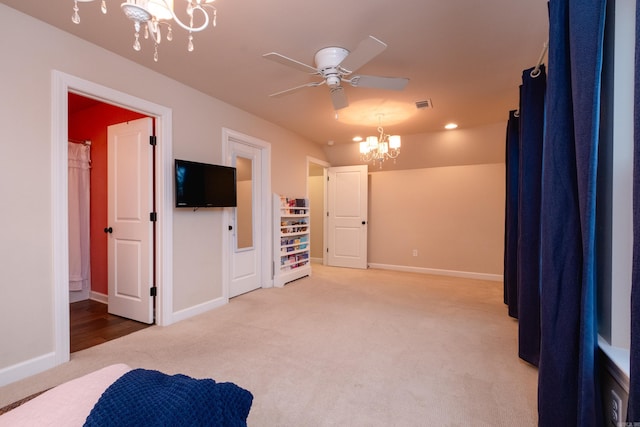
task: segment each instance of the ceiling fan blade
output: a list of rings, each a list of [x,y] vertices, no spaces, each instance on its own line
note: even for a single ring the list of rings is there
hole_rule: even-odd
[[[333,105],[335,110],[339,110],[348,106],[348,101],[344,92],[344,90],[341,86],[334,88],[332,88],[330,93]]]
[[[340,65],[340,67],[349,72],[354,72],[386,49],[387,45],[381,41],[372,36],[368,36],[367,38],[360,42],[360,44],[344,59]]]
[[[308,83],[288,89],[268,95],[271,97],[278,97],[290,94],[307,87],[312,87],[319,86],[325,83],[324,79],[323,81],[317,82],[312,82]]]
[[[263,57],[286,66],[292,67],[301,71],[308,73],[314,74],[318,74],[317,69],[308,65],[285,56],[275,52],[271,52],[263,55]]]
[[[388,77],[370,76],[364,75],[359,75],[351,78],[349,82],[352,86],[357,87],[376,88],[390,90],[403,90],[409,82],[408,78]]]

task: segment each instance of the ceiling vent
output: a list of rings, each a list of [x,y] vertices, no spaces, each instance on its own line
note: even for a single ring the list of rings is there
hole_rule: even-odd
[[[425,99],[427,100],[416,101],[415,104],[417,109],[424,109],[433,108],[433,105],[431,99]]]

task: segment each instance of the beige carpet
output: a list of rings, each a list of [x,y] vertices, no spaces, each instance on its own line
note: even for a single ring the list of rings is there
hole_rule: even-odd
[[[155,326],[119,339],[73,354],[70,363],[0,389],[0,407],[33,393],[113,363],[123,362],[131,366],[233,382],[253,392],[254,400],[248,421],[250,426],[531,426],[537,425],[536,393],[537,370],[517,358],[517,323],[508,317],[502,302],[502,283],[379,270],[359,270],[332,268],[314,264],[312,276],[279,288],[260,290],[235,298],[226,306],[168,327]]]

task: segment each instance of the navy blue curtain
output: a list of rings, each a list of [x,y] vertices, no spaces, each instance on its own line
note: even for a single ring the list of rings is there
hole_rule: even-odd
[[[597,379],[597,331],[595,279],[595,231],[596,181],[602,60],[606,0],[551,0],[548,7],[550,12],[547,106],[547,116],[543,157],[541,220],[541,343],[539,367],[538,405],[540,426],[601,426],[602,420]]]
[[[504,265],[503,281],[504,291],[504,301],[508,308],[508,313],[510,317],[518,318],[517,269],[518,218],[518,194],[519,172],[518,164],[519,160],[519,116],[515,110],[509,112],[509,119],[507,124],[506,147],[505,159],[506,169],[506,179],[505,222]]]
[[[540,218],[542,183],[542,161],[545,115],[546,73],[544,63],[537,68],[523,70],[520,100],[520,130],[518,220],[517,270],[518,280],[519,356],[524,360],[537,366],[539,361],[540,336]]]
[[[634,136],[633,197],[633,258],[631,304],[631,332],[630,355],[630,385],[627,418],[630,422],[640,422],[640,77],[638,73],[640,69],[640,2],[636,2],[636,26],[635,69]]]

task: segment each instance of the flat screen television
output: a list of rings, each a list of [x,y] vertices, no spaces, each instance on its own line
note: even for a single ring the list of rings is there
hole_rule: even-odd
[[[237,207],[236,178],[236,168],[232,167],[175,159],[175,207],[190,207],[194,208],[205,207]]]

